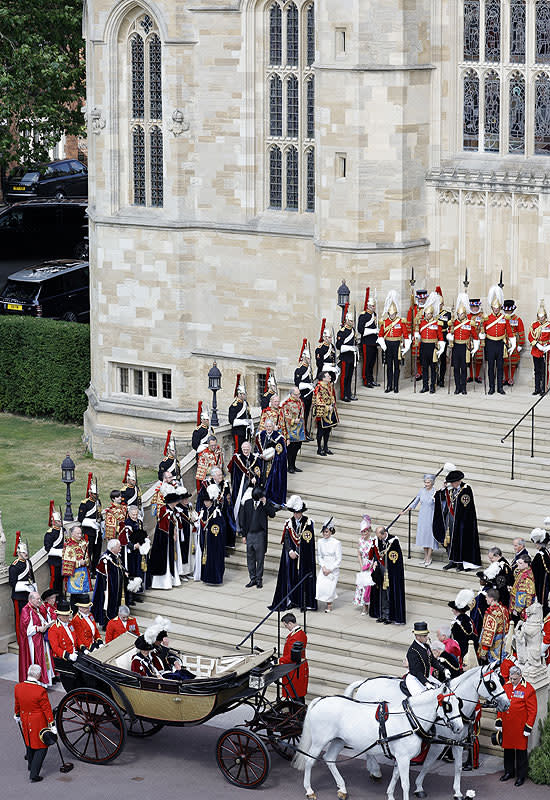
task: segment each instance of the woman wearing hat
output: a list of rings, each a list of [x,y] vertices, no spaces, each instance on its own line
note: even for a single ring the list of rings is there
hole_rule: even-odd
[[[424,548],[424,558],[422,566],[429,567],[432,563],[432,551],[438,548],[438,544],[433,535],[434,497],[435,493],[433,488],[435,477],[433,474],[424,474],[424,486],[405,510],[399,513],[400,516],[420,506],[419,514],[417,524],[416,545]]]
[[[369,552],[373,544],[374,535],[370,515],[364,514],[361,521],[357,555],[359,564],[359,571],[356,578],[356,586],[354,598],[354,605],[361,608],[361,615],[367,615],[373,581],[371,575],[374,565],[373,561],[369,557]]]

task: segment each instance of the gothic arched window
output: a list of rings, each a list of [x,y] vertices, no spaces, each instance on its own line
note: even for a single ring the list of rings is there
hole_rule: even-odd
[[[526,47],[526,5],[525,0],[511,0],[510,5],[510,61],[513,63],[525,63]]]
[[[315,156],[313,148],[309,148],[306,153],[307,166],[306,169],[306,210],[311,212],[315,210]]]
[[[162,207],[163,203],[163,141],[162,132],[158,126],[153,126],[150,131],[150,158],[151,180],[151,206]]]
[[[492,62],[499,62],[501,57],[501,38],[500,34],[501,14],[501,9],[500,0],[485,0],[485,61]]]
[[[292,2],[288,7],[286,13],[287,38],[286,63],[289,66],[298,66],[298,47],[299,37],[298,14],[297,6]]]
[[[145,107],[145,88],[144,43],[142,37],[138,35],[134,35],[131,39],[131,66],[132,88],[132,117],[135,119],[143,119]]]
[[[315,129],[314,120],[315,98],[315,92],[314,77],[312,76],[306,83],[306,128],[306,134],[307,138],[314,138],[314,127]]]
[[[282,156],[281,149],[277,146],[272,146],[269,152],[269,201],[272,208],[280,209],[282,205]]]
[[[499,152],[500,142],[499,143],[500,127],[500,79],[496,72],[490,70],[485,77],[484,86],[484,112],[485,116],[484,125],[484,148],[486,152]]]
[[[298,151],[296,147],[290,146],[286,153],[286,207],[290,210],[298,210]]]
[[[541,63],[546,63],[550,62],[550,0],[537,0],[536,5],[536,14],[535,31],[536,35],[535,48],[535,61]]]
[[[315,56],[315,17],[314,6],[310,5],[307,9],[307,58],[306,62],[309,67],[313,64]]]
[[[535,130],[534,153],[540,155],[546,155],[550,154],[550,77],[546,74],[538,76],[535,83],[535,111],[534,120]]]
[[[479,61],[480,17],[480,4],[479,0],[464,0],[464,61]]]
[[[463,87],[463,150],[477,150],[479,145],[479,77],[475,71],[471,70],[464,76]]]
[[[269,110],[270,128],[270,136],[278,137],[282,136],[282,83],[279,75],[273,75],[270,81],[270,105]]]
[[[298,96],[298,78],[292,74],[287,81],[287,136],[291,138],[298,138],[299,119]]]
[[[281,8],[277,3],[270,7],[269,18],[269,61],[270,65],[280,65],[282,62],[282,13]]]
[[[522,75],[518,73],[514,73],[511,78],[509,88],[509,153],[523,153],[525,149],[525,81]]]
[[[152,35],[149,41],[149,63],[150,85],[150,115],[151,119],[158,120],[162,119],[162,93],[161,64],[161,43],[158,35]]]
[[[143,126],[137,126],[133,128],[132,134],[133,174],[133,201],[135,205],[146,205],[146,185],[145,152],[145,138]]]

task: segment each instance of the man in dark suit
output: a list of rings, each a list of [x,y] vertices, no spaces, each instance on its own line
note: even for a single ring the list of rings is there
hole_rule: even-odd
[[[273,518],[279,507],[266,500],[265,490],[260,487],[255,487],[251,490],[247,490],[247,499],[242,503],[239,513],[239,524],[242,537],[247,549],[247,565],[250,579],[245,588],[255,586],[262,589],[265,553],[267,548],[268,532],[268,517]]]

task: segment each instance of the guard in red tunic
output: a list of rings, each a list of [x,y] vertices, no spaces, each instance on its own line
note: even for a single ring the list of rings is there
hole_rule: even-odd
[[[502,746],[504,750],[504,773],[499,780],[507,781],[515,776],[515,785],[520,786],[524,783],[528,770],[528,756],[527,751],[528,739],[534,726],[537,713],[537,700],[534,688],[522,678],[521,669],[515,664],[509,671],[509,679],[503,688],[510,701],[510,708],[505,712],[499,712],[495,727],[502,729]]]
[[[120,606],[118,616],[107,623],[105,639],[106,644],[126,632],[129,632],[137,636],[140,635],[138,624],[135,618],[130,616],[130,612],[127,606]]]
[[[467,382],[471,382],[482,383],[480,376],[483,365],[484,355],[484,341],[480,339],[480,344],[479,348],[473,356],[470,365],[469,376]],[[478,297],[470,299],[471,321],[472,327],[476,330],[479,340],[479,334],[482,330],[483,320],[483,311],[481,301]]]
[[[428,294],[427,290],[423,289],[418,289],[415,294],[415,303],[409,307],[407,315],[407,323],[409,331],[414,331],[418,322],[422,315]],[[413,363],[416,364],[416,371],[415,380],[420,380],[422,377],[422,370],[420,358],[419,346],[416,340],[412,347]]]
[[[72,621],[76,636],[76,645],[79,650],[93,650],[103,644],[100,632],[98,628],[93,615],[90,610],[92,605],[88,595],[81,595],[75,604],[78,610]]]
[[[503,293],[500,286],[492,285],[488,293],[488,303],[491,308],[491,313],[483,320],[482,329],[479,334],[479,338],[485,341],[489,388],[488,395],[495,394],[495,370],[496,372],[496,386],[499,394],[505,394],[503,387],[503,374],[504,358],[512,355],[516,346],[516,342],[513,330],[503,310]]]
[[[510,386],[514,385],[514,375],[519,364],[520,360],[520,354],[526,342],[524,324],[521,318],[515,313],[517,306],[513,299],[504,301],[503,310],[506,315],[512,329],[516,342],[516,347],[513,352],[509,354],[504,363],[504,384]]]
[[[296,670],[290,673],[287,677],[283,678],[283,696],[295,699],[295,692],[299,700],[305,703],[305,697],[307,693],[309,674],[309,667],[306,658],[307,635],[297,623],[294,613],[287,613],[281,618],[281,622],[288,631],[282,655],[278,662],[282,664],[292,664],[298,656],[293,657],[292,654],[293,645],[298,642],[304,644],[300,654],[300,663]]]
[[[381,324],[377,341],[381,348],[386,354],[386,393],[393,391],[398,394],[399,388],[399,382],[400,360],[407,352],[411,345],[408,327],[406,321],[399,316],[399,305],[396,290],[390,290],[385,301],[382,324]]]
[[[17,684],[14,689],[14,718],[21,727],[27,751],[27,765],[31,782],[38,782],[44,779],[39,775],[47,750],[47,746],[40,735],[46,728],[50,727],[52,733],[56,733],[53,714],[46,689],[40,685],[40,667],[32,665],[28,668],[27,679]]]
[[[550,323],[547,318],[547,313],[542,300],[537,313],[537,319],[530,327],[528,334],[528,339],[531,346],[531,354],[533,359],[535,382],[535,388],[534,395],[538,394],[543,395],[548,385],[548,377],[547,370],[548,358],[547,354],[550,349]]]
[[[77,657],[77,653],[76,634],[71,621],[71,611],[69,603],[65,601],[59,601],[57,611],[57,618],[54,624],[50,628],[48,632],[48,638],[53,657],[61,659],[75,661]]]
[[[471,321],[470,305],[466,292],[458,295],[456,306],[456,319],[449,323],[449,330],[447,337],[451,351],[451,364],[453,368],[455,385],[455,394],[467,394],[467,367],[476,354],[480,344],[476,326]]]
[[[438,322],[440,297],[433,291],[425,302],[423,314],[417,320],[414,336],[416,341],[420,343],[420,359],[423,383],[422,393],[436,393],[437,362],[445,347],[442,329]]]

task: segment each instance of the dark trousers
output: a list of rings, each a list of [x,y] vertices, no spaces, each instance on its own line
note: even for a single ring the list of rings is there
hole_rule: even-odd
[[[504,749],[504,771],[517,778],[526,778],[528,771],[528,755],[527,750]]]
[[[57,593],[60,598],[63,593],[62,564],[62,558],[56,556],[47,558],[50,572],[50,588],[57,592]]]
[[[446,371],[447,363],[446,359],[447,357],[447,351],[448,345],[445,340],[445,348],[438,360],[438,386],[444,386],[445,382]],[[446,336],[447,331],[443,331],[444,339]]]
[[[341,377],[341,399],[351,399],[352,395],[352,382],[354,371],[354,359],[352,354],[352,358],[348,358],[346,353],[346,359],[342,358],[341,363],[342,374]]]
[[[90,527],[84,526],[82,529],[83,534],[87,535],[88,539],[88,550],[90,561],[90,572],[91,576],[95,576],[97,565],[102,553],[102,547],[103,543],[101,531],[97,531]]]
[[[452,354],[451,359],[454,373],[455,389],[462,392],[466,390],[467,374],[466,355],[467,351],[467,347],[466,343],[456,343],[456,341],[452,349]]]
[[[546,358],[545,356],[539,357],[533,357],[534,370],[535,382],[535,392],[543,393],[545,390],[545,370]]]
[[[422,370],[423,385],[423,389],[428,390],[428,380],[430,383],[430,388],[435,388],[436,378],[437,362],[433,361],[435,347],[435,343],[428,343],[420,342],[420,358]]]
[[[313,395],[314,394],[310,391],[301,395],[302,400],[304,404],[304,422],[305,432],[308,437],[310,434],[310,412],[312,403]]]
[[[287,455],[288,469],[294,469],[296,464],[296,460],[298,453],[301,448],[303,442],[289,442],[287,446]]]
[[[496,369],[496,376],[497,390],[500,391],[503,387],[503,363],[504,341],[494,341],[487,338],[485,341],[485,350],[487,362],[489,389],[494,391],[495,387],[495,367]]]
[[[27,753],[27,764],[31,780],[38,777],[44,760],[47,753],[47,748],[34,749],[28,746],[26,747]]]
[[[249,576],[251,581],[261,582],[263,580],[264,562],[266,547],[265,532],[248,532],[246,538],[246,545],[247,565]]]
[[[240,452],[240,448],[243,442],[247,441],[248,435],[248,429],[246,425],[240,425],[233,428],[232,431],[234,436],[235,446],[235,452]]]
[[[363,353],[363,381],[364,385],[368,385],[374,383],[374,367],[376,363],[377,351],[377,347],[376,343],[372,344],[363,343],[362,347]]]
[[[328,450],[328,443],[331,431],[331,428],[322,428],[321,424],[318,420],[317,425],[317,442],[319,450]]]
[[[398,355],[400,343],[399,341],[387,341],[386,359],[387,377],[387,388],[393,389],[394,391],[398,391],[399,385],[399,376],[400,368]]]
[[[379,589],[380,597],[379,618],[385,620],[390,618],[389,589]]]

